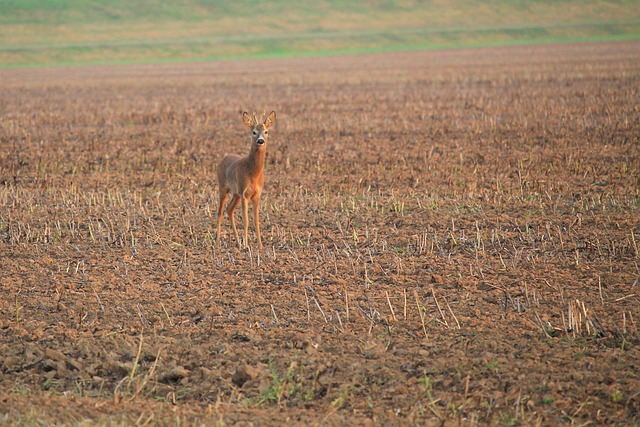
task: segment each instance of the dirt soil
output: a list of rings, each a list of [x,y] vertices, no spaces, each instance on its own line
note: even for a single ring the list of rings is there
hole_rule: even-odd
[[[416,52],[320,58],[161,65],[0,70],[0,424],[13,425],[509,425],[638,425],[640,421],[640,41]],[[249,249],[238,249],[226,214],[220,241],[216,241],[215,225],[218,200],[215,167],[225,153],[249,153],[250,135],[241,118],[242,110],[278,113],[267,147],[266,184],[260,209],[265,250],[259,252],[252,223]]]

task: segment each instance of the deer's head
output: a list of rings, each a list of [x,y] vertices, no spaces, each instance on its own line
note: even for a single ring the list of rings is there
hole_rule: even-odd
[[[276,115],[273,110],[262,123],[257,118],[255,114],[251,116],[246,112],[243,113],[243,123],[252,129],[252,146],[254,145],[259,148],[265,145],[268,139],[268,132],[270,127],[274,124],[276,119]]]

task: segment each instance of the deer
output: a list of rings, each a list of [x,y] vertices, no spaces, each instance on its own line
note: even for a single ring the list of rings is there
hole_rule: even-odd
[[[276,114],[273,110],[262,123],[258,120],[254,112],[252,117],[245,111],[242,116],[243,123],[251,129],[251,137],[252,141],[249,154],[243,157],[236,154],[226,154],[217,166],[217,176],[219,188],[219,205],[217,221],[217,242],[220,242],[221,225],[224,207],[227,198],[231,193],[232,197],[227,206],[226,211],[230,219],[237,243],[242,249],[234,217],[234,211],[238,204],[242,202],[244,225],[244,239],[245,247],[249,249],[248,236],[249,219],[248,214],[248,204],[250,200],[253,206],[254,220],[259,249],[263,248],[260,229],[259,214],[260,197],[264,186],[264,167],[269,128],[275,123]]]

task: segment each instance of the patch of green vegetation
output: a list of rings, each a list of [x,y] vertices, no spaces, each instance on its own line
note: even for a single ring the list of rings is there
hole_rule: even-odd
[[[554,403],[555,399],[554,397],[549,395],[546,395],[542,397],[541,403],[544,405],[549,405],[553,403]]]
[[[618,390],[616,390],[611,393],[611,401],[614,403],[619,403],[623,402],[623,393]]]
[[[279,374],[278,370],[271,359],[268,365],[271,378],[271,382],[266,389],[257,396],[247,400],[248,405],[257,407],[275,405],[280,403],[282,399],[293,400],[301,399],[307,402],[311,401],[314,396],[314,388],[305,388],[301,378],[296,371],[298,366],[297,363],[291,363],[289,367],[284,375]]]
[[[442,416],[439,411],[436,405],[436,402],[433,396],[432,389],[432,385],[429,377],[425,371],[424,376],[421,382],[423,383],[425,392],[428,402],[428,407],[436,417],[440,420],[442,420]]]
[[[122,0],[28,0],[0,2],[0,66],[129,63],[276,57],[337,54],[546,42],[640,38],[640,12],[633,1],[607,2],[603,0],[567,0],[559,3],[544,1],[470,0],[436,3],[418,0],[404,2],[360,0],[345,2],[331,0],[291,3],[283,0],[257,1],[188,0],[181,2],[168,2],[160,0],[143,0],[133,3]]]
[[[500,361],[492,361],[494,362],[490,362],[485,365],[485,370],[490,371],[497,371],[500,365]]]
[[[510,427],[514,426],[518,424],[518,422],[517,418],[512,415],[507,413],[503,413],[501,420],[502,425],[507,426],[505,427]]]
[[[351,396],[351,386],[347,384],[341,391],[338,397],[331,402],[331,407],[332,407],[338,410],[345,408],[350,400]]]
[[[58,386],[58,382],[52,379],[48,378],[46,378],[42,386],[44,390],[49,390],[54,389]]]

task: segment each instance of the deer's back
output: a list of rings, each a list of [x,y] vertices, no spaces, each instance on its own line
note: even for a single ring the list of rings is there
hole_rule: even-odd
[[[228,171],[229,167],[238,162],[242,157],[236,154],[226,154],[221,161],[218,166],[217,171],[217,176],[220,187],[228,187],[227,179]]]

